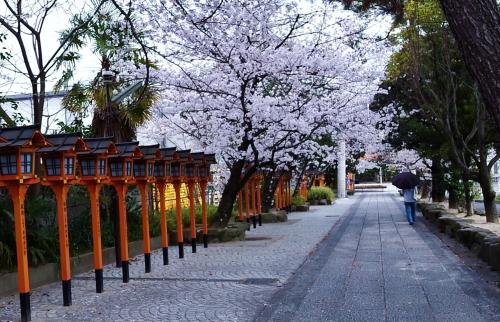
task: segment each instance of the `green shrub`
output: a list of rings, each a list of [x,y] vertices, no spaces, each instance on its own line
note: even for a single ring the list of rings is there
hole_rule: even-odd
[[[314,200],[320,200],[325,199],[330,202],[333,201],[334,197],[333,190],[328,187],[311,187],[308,192],[308,199],[309,201]]]
[[[305,204],[305,199],[301,196],[293,196],[292,199],[292,205],[295,206],[301,206]]]
[[[169,230],[176,230],[177,225],[176,222],[176,218],[175,209],[170,209],[166,211],[167,221],[167,225]],[[208,225],[211,226],[216,219],[215,215],[217,210],[217,206],[211,205],[207,205],[207,217]],[[190,221],[189,208],[183,208],[182,211],[183,224],[184,228],[189,227]],[[196,224],[202,224],[201,211],[201,207],[196,205],[195,210]],[[158,216],[159,218],[159,213]]]

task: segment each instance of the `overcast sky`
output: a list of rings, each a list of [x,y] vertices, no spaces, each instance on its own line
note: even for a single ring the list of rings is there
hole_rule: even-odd
[[[42,32],[44,59],[46,62],[59,45],[58,39],[60,32],[69,26],[69,20],[73,12],[82,11],[85,6],[86,1],[75,1],[73,5],[69,5],[70,1],[60,1],[62,4],[47,17]],[[1,67],[0,92],[9,95],[21,93],[31,93],[30,84],[26,77],[18,73],[14,72],[15,68],[19,68],[25,71],[24,64],[21,59],[19,47],[16,39],[12,36],[0,25],[0,31],[8,35],[7,40],[2,43],[2,47],[6,47],[13,55],[12,64],[6,63]],[[87,80],[93,78],[100,68],[99,58],[93,54],[89,47],[81,51],[82,58],[77,65],[75,74],[77,80]],[[51,91],[56,80],[60,77],[60,73],[55,73],[49,76],[47,90]],[[8,10],[2,0],[0,3],[0,15],[6,17]],[[33,61],[33,50],[28,48],[31,59]],[[31,43],[29,37],[26,37],[26,45]],[[29,4],[36,2],[31,0],[23,2]],[[28,5],[24,5],[27,9]]]

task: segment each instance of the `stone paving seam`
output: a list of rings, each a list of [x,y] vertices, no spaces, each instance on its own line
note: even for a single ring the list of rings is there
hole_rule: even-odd
[[[269,304],[260,309],[255,316],[253,322],[272,321],[288,321],[292,319],[295,312],[300,306],[305,296],[305,285],[312,285],[317,277],[317,272],[321,271],[328,257],[323,255],[323,259],[319,258],[324,252],[336,245],[351,221],[365,196],[355,197],[356,201],[347,211],[345,215],[336,222],[322,241],[316,245],[315,249],[289,279],[281,289],[275,292],[269,300]],[[290,295],[290,290],[297,288],[303,293],[297,293]],[[307,281],[303,281],[304,276],[301,272],[307,270],[308,276]],[[283,304],[288,304],[288,308]],[[313,270],[310,266],[314,266]],[[281,308],[282,312],[278,312]],[[279,314],[279,317],[274,316]]]
[[[380,211],[379,204],[377,201],[377,215],[378,231],[380,246],[380,251],[382,255],[383,244],[382,241],[382,236],[380,220]],[[388,311],[386,293],[385,282],[382,285],[383,294],[384,308],[384,315],[386,322],[388,319]],[[385,281],[385,278],[384,262],[381,254],[381,261],[382,275]]]
[[[396,231],[398,235],[402,242],[404,250],[410,263],[412,263],[411,268],[413,272],[413,274],[416,278],[416,272],[415,265],[414,261],[410,255],[405,240],[402,236],[399,229],[398,225],[395,225]],[[416,279],[418,284],[420,288],[423,292],[426,302],[432,313],[432,317],[436,322],[435,318],[436,313],[431,305],[430,301],[426,292],[421,282],[417,279]],[[391,199],[393,203],[397,208],[398,210],[403,211],[403,215],[405,210],[404,205],[404,203],[402,207],[398,207],[398,201],[394,198],[396,198],[393,194]],[[391,217],[393,218],[393,223],[394,221],[394,215],[396,215],[396,213],[391,213]]]

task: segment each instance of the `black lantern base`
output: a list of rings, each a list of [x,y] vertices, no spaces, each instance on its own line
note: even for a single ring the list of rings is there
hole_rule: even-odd
[[[150,253],[146,253],[144,254],[145,268],[145,273],[150,273],[151,271],[151,255]]]
[[[196,237],[192,237],[191,239],[192,253],[196,253],[197,250]]]
[[[164,247],[162,248],[163,258],[163,265],[168,265],[169,263],[168,251],[168,247]]]
[[[25,292],[27,293],[20,293],[20,303],[21,317],[21,321],[24,322],[31,321],[31,315],[30,296],[30,292]]]
[[[208,236],[207,234],[203,234],[203,240],[204,248],[208,248]]]
[[[184,258],[184,253],[183,242],[178,242],[179,258]]]
[[[102,293],[103,291],[103,270],[101,269],[95,269],[95,273],[96,289],[96,293]]]
[[[262,214],[259,214],[258,217],[258,222],[259,226],[262,226]]]
[[[62,281],[63,299],[63,306],[71,306],[72,304],[71,284],[71,280],[64,280]]]
[[[123,283],[127,283],[130,281],[129,268],[129,262],[127,261],[123,261],[121,262],[122,270],[122,279]]]

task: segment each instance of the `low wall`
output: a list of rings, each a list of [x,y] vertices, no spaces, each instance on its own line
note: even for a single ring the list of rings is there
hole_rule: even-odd
[[[59,263],[49,263],[36,267],[31,267],[29,270],[30,284],[32,289],[44,285],[55,282],[60,281],[59,270]],[[209,243],[225,242],[233,240],[245,240],[245,231],[249,225],[246,223],[235,223],[226,228],[213,228],[209,229],[208,240]],[[93,259],[93,253],[88,253],[71,258],[71,274],[75,275],[89,271],[94,270]],[[11,273],[0,274],[0,296],[10,295],[18,292],[17,279],[17,272]],[[132,258],[143,253],[143,240],[129,242],[129,257]],[[103,249],[102,253],[104,265],[115,263],[115,252],[114,247]],[[161,236],[151,238],[151,250],[161,249]],[[177,235],[175,231],[169,231],[169,245],[176,245],[176,241]],[[184,232],[184,240],[185,244],[190,243],[191,241],[189,228],[183,230]],[[203,241],[201,237],[197,239],[198,244]],[[198,231],[198,236],[201,236],[201,231]]]
[[[460,242],[472,251],[477,256],[490,265],[493,270],[500,271],[500,237],[488,230],[471,225],[472,221],[465,218],[458,218],[450,214],[442,207],[434,204],[426,203],[419,203],[418,205],[424,217],[431,222],[439,227],[439,230]]]
[[[59,263],[50,263],[35,267],[29,268],[30,285],[32,289],[50,283],[60,281],[59,270]],[[71,271],[72,275],[75,275],[89,271],[94,269],[93,262],[93,253],[87,253],[71,258]],[[12,294],[18,292],[17,283],[17,272],[0,275],[1,282],[0,285],[0,296]],[[143,244],[142,240],[129,242],[129,256],[131,258],[143,253]],[[115,254],[114,247],[102,249],[103,261],[105,265],[110,264],[115,262]],[[160,237],[151,238],[151,246],[152,250],[159,249],[161,246],[161,241]]]

